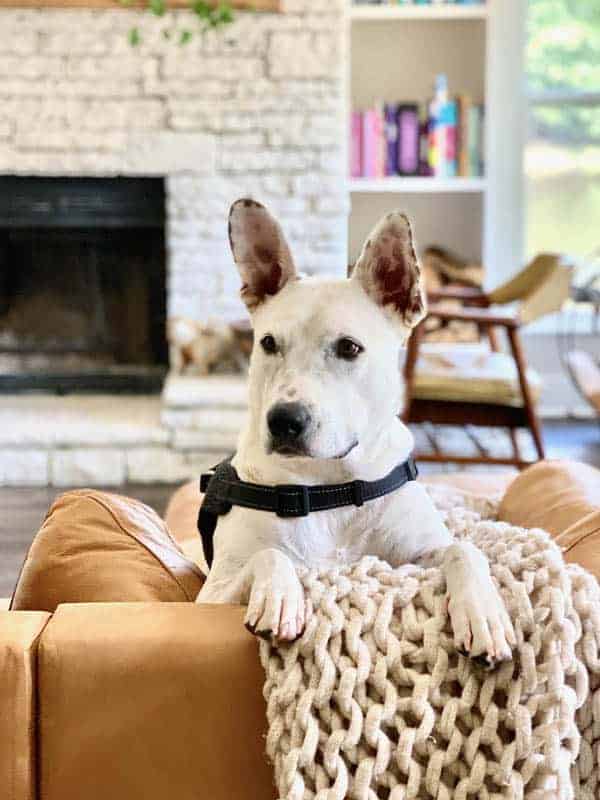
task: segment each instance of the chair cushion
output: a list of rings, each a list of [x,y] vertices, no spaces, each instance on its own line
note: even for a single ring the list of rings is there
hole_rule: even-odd
[[[598,414],[600,415],[600,368],[591,356],[587,352],[574,350],[567,355],[567,360],[571,373],[577,384],[581,392]]]
[[[600,471],[588,465],[578,462],[557,460],[540,462],[528,468],[513,481],[506,492],[500,505],[498,515],[499,519],[526,528],[539,527],[548,531],[562,548],[566,561],[577,563],[589,570],[600,580]]]
[[[487,403],[522,406],[522,398],[516,366],[511,355],[493,352],[478,344],[473,346],[465,345],[444,346],[426,345],[422,347],[416,367],[413,388],[413,397],[421,399]],[[541,391],[541,379],[533,369],[527,369],[527,376],[534,399],[537,400]]]
[[[16,586],[11,606],[13,610],[44,610],[53,612],[60,603],[71,602],[148,601],[182,602],[194,600],[203,583],[202,573],[183,553],[169,533],[166,525],[154,511],[139,501],[108,493],[86,489],[66,493],[55,501],[30,548]]]

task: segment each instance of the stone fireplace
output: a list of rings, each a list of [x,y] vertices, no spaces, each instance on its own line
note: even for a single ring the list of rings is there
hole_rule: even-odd
[[[126,229],[110,232],[116,249],[108,258],[112,270],[117,253],[160,270],[155,254],[164,250],[164,276],[156,281],[164,288],[164,310],[158,305],[149,317],[183,316],[198,320],[240,320],[246,312],[239,299],[239,280],[229,252],[226,219],[230,203],[249,194],[267,205],[282,223],[300,271],[346,274],[348,194],[346,190],[346,0],[283,0],[283,13],[237,13],[235,23],[222,32],[196,36],[184,47],[162,37],[164,26],[190,27],[186,12],[170,12],[160,20],[132,9],[0,9],[0,176],[10,180],[39,178],[93,180],[156,179],[164,189],[164,243],[157,229],[145,229],[143,250],[133,254]],[[214,381],[181,388],[168,379],[163,400],[147,395],[116,402],[102,398],[0,397],[0,484],[118,484],[124,481],[182,480],[233,448],[244,413],[244,386],[218,377]],[[123,336],[115,322],[126,323],[119,311],[111,311],[110,291],[99,304],[92,301],[106,285],[73,226],[65,245],[66,228],[51,234],[35,232],[36,247],[45,249],[47,262],[58,258],[63,272],[71,260],[86,268],[88,293],[70,287],[79,298],[71,318],[70,355],[81,358],[100,354],[120,367],[133,363],[159,370],[165,355],[147,331],[142,355],[114,351],[109,344]],[[39,347],[39,337],[19,312],[12,317],[12,332]],[[26,240],[12,232],[11,258],[25,259]],[[0,290],[4,301],[0,316],[10,313],[5,297],[17,294],[14,275]],[[128,283],[137,285],[138,305],[144,292],[137,267]],[[128,32],[136,26],[142,41],[135,49],[128,42]],[[81,338],[81,313],[93,323]],[[92,227],[85,234],[96,242],[102,232]]]
[[[136,178],[96,178],[0,177],[0,391],[40,390],[73,391],[160,391],[167,363],[167,348],[165,338],[166,281],[164,234],[165,212],[164,182],[160,179]]]
[[[0,9],[0,175],[71,177],[153,177],[164,179],[166,216],[167,316],[235,320],[246,314],[237,296],[238,284],[227,245],[226,215],[231,201],[249,194],[268,205],[281,220],[301,270],[310,274],[321,271],[344,273],[346,266],[346,223],[348,203],[345,181],[346,148],[344,51],[346,31],[344,0],[286,0],[281,14],[240,12],[228,30],[197,36],[185,47],[165,40],[160,33],[166,25],[190,25],[184,12],[173,12],[160,19],[132,10],[39,9],[23,10]],[[135,26],[140,31],[141,45],[130,46],[127,33]]]

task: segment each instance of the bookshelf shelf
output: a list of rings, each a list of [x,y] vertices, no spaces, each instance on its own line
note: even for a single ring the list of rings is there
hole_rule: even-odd
[[[350,17],[353,22],[366,22],[400,20],[421,20],[425,21],[442,20],[470,20],[485,19],[489,13],[486,4],[474,5],[441,5],[417,5],[397,6],[351,5],[350,10]]]
[[[366,178],[354,178],[349,180],[349,191],[353,194],[395,193],[399,194],[418,193],[470,193],[485,192],[486,182],[484,177],[465,178],[405,177],[400,176],[376,179]]]

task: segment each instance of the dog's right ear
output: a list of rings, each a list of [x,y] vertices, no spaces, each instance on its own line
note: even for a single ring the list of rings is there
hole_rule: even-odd
[[[408,218],[402,212],[394,211],[383,217],[377,224],[367,239],[352,274],[353,279],[359,281],[365,291],[386,313],[393,322],[400,322],[404,328],[413,328],[425,315],[425,293],[419,265],[415,250],[411,228]]]
[[[241,295],[249,311],[253,312],[261,303],[281,290],[288,281],[298,278],[290,251],[280,226],[263,205],[249,198],[243,198],[236,201],[231,207],[229,215],[229,239],[232,253],[242,280]]]

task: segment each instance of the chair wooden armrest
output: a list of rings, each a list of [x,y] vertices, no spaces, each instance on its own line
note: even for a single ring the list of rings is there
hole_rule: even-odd
[[[479,289],[471,287],[449,286],[428,290],[427,295],[428,301],[433,303],[445,300],[457,300],[468,306],[486,307],[490,305],[489,297],[486,293]]]
[[[428,308],[428,316],[436,318],[445,321],[457,321],[472,322],[483,327],[492,326],[500,326],[512,329],[520,327],[521,322],[518,316],[504,313],[502,314],[490,309],[478,308],[479,309],[471,308],[451,309],[433,304]]]

